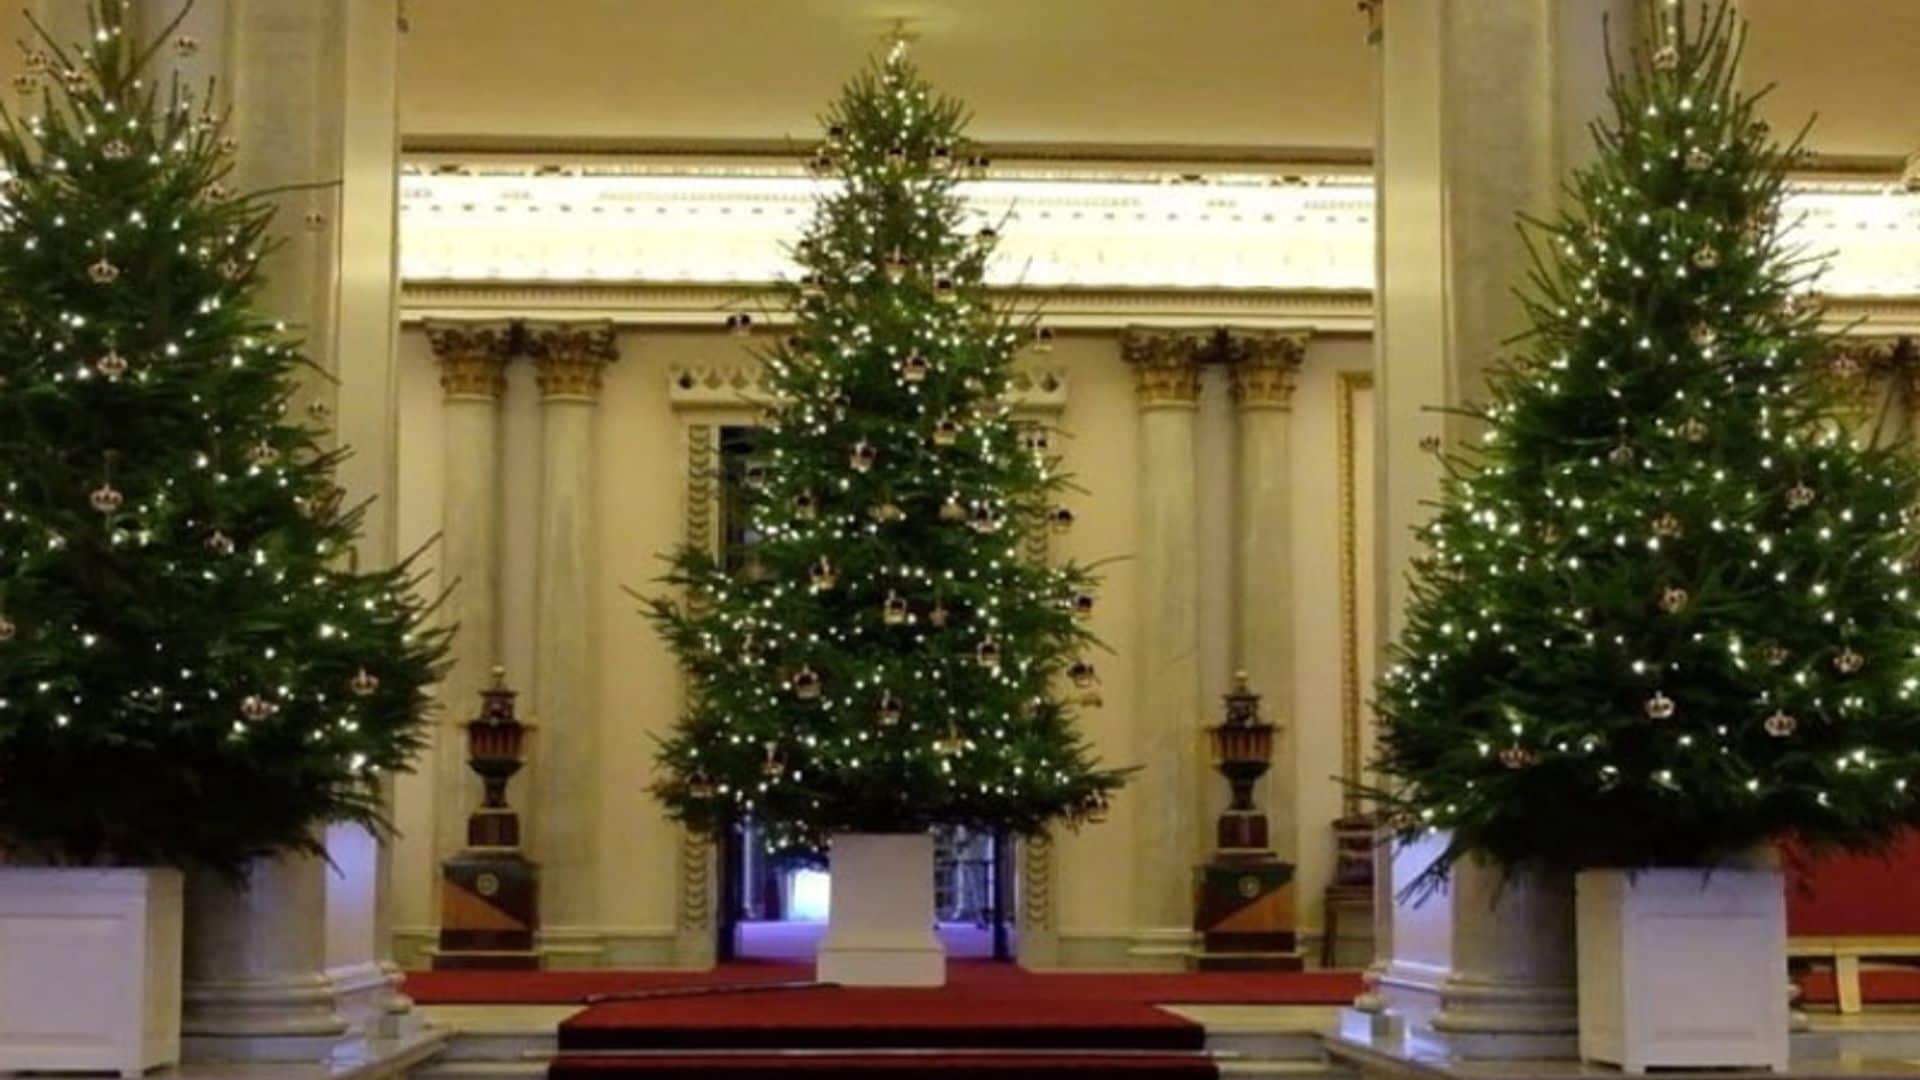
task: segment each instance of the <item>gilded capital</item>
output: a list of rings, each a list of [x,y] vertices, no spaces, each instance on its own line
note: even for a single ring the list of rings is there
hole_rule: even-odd
[[[1862,402],[1883,392],[1880,388],[1892,386],[1910,410],[1920,404],[1920,347],[1912,336],[1901,335],[1845,335],[1834,340],[1825,359],[1829,373]]]
[[[1297,372],[1304,359],[1309,332],[1302,330],[1289,331],[1228,331],[1226,346],[1232,400],[1243,409],[1289,410]]]
[[[1123,332],[1120,343],[1123,358],[1135,370],[1137,402],[1141,408],[1175,407],[1193,408],[1199,396],[1201,358],[1208,345],[1209,335],[1200,332],[1131,327]]]
[[[526,350],[536,363],[536,378],[544,400],[569,399],[596,399],[601,388],[603,367],[618,358],[615,329],[609,320],[587,322],[534,322],[526,325]]]
[[[514,327],[510,321],[489,320],[485,321],[438,321],[426,323],[425,331],[441,371],[441,385],[447,399],[476,398],[498,399],[505,391],[504,367],[513,347]]]

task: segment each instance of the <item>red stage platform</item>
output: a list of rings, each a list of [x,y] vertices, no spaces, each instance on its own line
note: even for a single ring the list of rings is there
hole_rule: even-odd
[[[1183,974],[1036,973],[980,960],[949,963],[949,984],[939,989],[843,988],[811,984],[811,964],[779,962],[729,964],[711,972],[439,972],[410,975],[404,990],[420,1003],[583,1003],[589,1006],[562,1024],[553,1080],[618,1080],[625,1077],[718,1080],[785,1074],[891,1080],[936,1076],[1031,1080],[1068,1076],[1124,1076],[1145,1080],[1213,1080],[1216,1067],[1203,1051],[1205,1031],[1157,1004],[1339,1005],[1351,1001],[1362,986],[1355,972],[1214,972]]]

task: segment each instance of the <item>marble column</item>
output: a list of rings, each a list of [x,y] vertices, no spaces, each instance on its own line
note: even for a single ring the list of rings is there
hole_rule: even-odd
[[[1301,844],[1296,804],[1298,786],[1293,691],[1291,468],[1290,440],[1291,404],[1297,372],[1304,358],[1308,331],[1230,331],[1226,341],[1231,395],[1236,407],[1237,443],[1234,556],[1234,663],[1266,701],[1265,719],[1278,726],[1263,805],[1268,817],[1272,847],[1282,860],[1295,861]]]
[[[550,926],[587,926],[598,919],[597,876],[600,788],[596,650],[599,591],[593,509],[596,502],[596,413],[604,366],[617,358],[616,335],[611,322],[528,324],[527,351],[536,363],[542,416],[533,690],[534,716],[540,725],[533,749],[533,856],[542,868],[542,917]]]
[[[1124,359],[1135,369],[1138,409],[1139,506],[1134,551],[1137,576],[1133,756],[1143,767],[1126,790],[1136,825],[1132,965],[1144,969],[1184,969],[1193,944],[1192,875],[1200,857],[1202,833],[1199,780],[1204,741],[1199,648],[1199,536],[1196,497],[1195,413],[1200,389],[1200,355],[1210,339],[1206,334],[1129,328],[1120,340]]]
[[[1400,631],[1409,594],[1405,571],[1419,549],[1413,530],[1429,518],[1441,471],[1433,449],[1472,437],[1472,423],[1450,410],[1483,396],[1485,368],[1526,323],[1511,290],[1525,278],[1525,252],[1513,233],[1516,212],[1552,216],[1565,172],[1591,154],[1586,124],[1607,109],[1603,19],[1624,34],[1640,27],[1636,0],[1412,0],[1361,5],[1374,22],[1378,119],[1375,157],[1379,206],[1376,355],[1374,400],[1377,618],[1384,644]],[[1355,1034],[1465,1057],[1560,1056],[1575,1052],[1571,882],[1525,877],[1502,883],[1497,870],[1473,861],[1458,866],[1449,892],[1417,906],[1396,902],[1396,891],[1430,859],[1431,849],[1417,846],[1380,861],[1371,992],[1358,1003],[1373,1016],[1353,1018]]]
[[[391,333],[393,324],[392,225],[397,156],[395,0],[320,0],[295,6],[202,0],[189,10],[171,0],[130,0],[128,32],[148,37],[173,24],[172,38],[156,52],[160,83],[176,76],[197,92],[213,80],[219,91],[211,111],[228,110],[235,145],[233,185],[247,190],[278,189],[275,240],[258,306],[297,329],[311,362],[332,377],[304,380],[294,394],[295,415],[316,428],[322,445],[350,445],[354,452],[337,475],[350,500],[375,499],[354,559],[377,566],[394,558],[389,518],[395,468]],[[381,966],[379,844],[362,829],[327,829],[324,838],[337,873],[316,857],[294,856],[256,861],[243,885],[200,873],[189,877],[183,1028],[188,1060],[324,1061],[342,1034],[392,1033],[383,1022],[402,1006],[393,972]],[[84,22],[86,4],[41,0],[56,37]],[[376,235],[360,270],[350,264],[349,226]],[[385,95],[386,111],[354,107],[369,95]]]
[[[424,329],[440,369],[444,401],[444,467],[439,584],[451,590],[443,607],[447,623],[457,628],[450,644],[450,669],[437,694],[440,704],[430,752],[433,787],[434,853],[436,864],[464,848],[467,816],[477,795],[467,767],[463,724],[474,716],[500,654],[498,619],[500,596],[500,403],[506,387],[504,367],[516,341],[513,325],[505,321],[429,322]]]

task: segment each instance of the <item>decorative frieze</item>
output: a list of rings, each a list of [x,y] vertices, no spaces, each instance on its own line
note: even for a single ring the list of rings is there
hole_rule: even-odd
[[[506,383],[504,372],[505,365],[514,348],[517,327],[507,319],[482,321],[429,321],[425,327],[427,337],[441,371],[441,384],[446,398],[497,398],[504,394]]]
[[[1236,404],[1245,409],[1289,409],[1295,385],[1295,378],[1304,358],[1309,335],[1305,330],[1292,331],[1230,331],[1226,341],[1231,396]]]
[[[1195,406],[1200,391],[1200,360],[1212,341],[1207,332],[1130,327],[1123,332],[1120,343],[1123,359],[1135,370],[1137,402],[1141,408],[1177,407],[1190,408]]]
[[[764,382],[764,365],[756,358],[744,355],[739,358],[668,366],[669,396],[674,408],[681,410],[724,410],[757,409],[772,403],[773,397]],[[1027,362],[1019,364],[1010,375],[1007,398],[1017,413],[1057,412],[1065,408],[1069,387],[1067,372],[1063,365]]]
[[[603,367],[619,358],[615,329],[609,319],[591,322],[532,322],[525,325],[525,351],[536,363],[536,380],[544,399],[596,399],[601,388]]]

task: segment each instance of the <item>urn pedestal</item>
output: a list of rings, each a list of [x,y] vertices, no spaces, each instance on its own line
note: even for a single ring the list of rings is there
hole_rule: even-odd
[[[1229,782],[1233,798],[1217,822],[1215,854],[1195,872],[1195,928],[1201,935],[1201,948],[1192,958],[1192,966],[1201,970],[1300,970],[1304,965],[1296,943],[1294,865],[1278,858],[1270,846],[1268,818],[1254,803],[1253,787],[1270,768],[1275,727],[1260,720],[1260,697],[1249,689],[1245,672],[1239,672],[1233,692],[1225,696],[1225,721],[1210,730],[1216,768]]]
[[[469,765],[482,779],[486,793],[482,805],[468,817],[468,847],[442,865],[441,930],[432,965],[437,970],[471,969],[530,970],[542,966],[534,940],[539,927],[539,868],[520,851],[520,820],[505,800],[508,781],[522,768],[526,726],[517,720],[514,710],[515,693],[506,687],[503,668],[494,669],[494,684],[482,693],[482,714],[467,725],[470,751]]]

